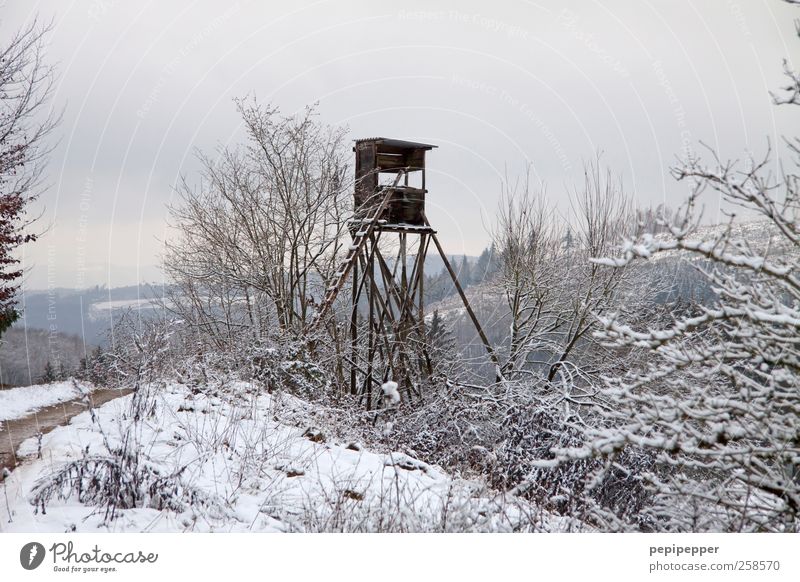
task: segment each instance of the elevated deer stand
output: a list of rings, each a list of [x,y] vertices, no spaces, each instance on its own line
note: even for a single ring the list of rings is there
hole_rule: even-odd
[[[433,373],[424,320],[424,265],[431,241],[435,246],[492,361],[497,365],[497,358],[425,214],[425,154],[437,146],[393,139],[372,138],[357,140],[354,148],[356,160],[355,214],[349,225],[352,243],[334,278],[328,287],[314,323],[323,321],[342,288],[350,281],[352,290],[349,329],[350,392],[361,397],[369,410],[380,401],[380,386],[388,380],[395,380],[408,399],[422,399],[418,380],[423,380]],[[395,251],[390,259],[383,254],[379,242],[393,239]],[[409,249],[416,247],[413,263],[409,264]],[[366,313],[360,313],[359,305],[366,302]]]

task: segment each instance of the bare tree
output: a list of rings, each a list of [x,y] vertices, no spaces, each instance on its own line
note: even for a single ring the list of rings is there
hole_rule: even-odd
[[[52,91],[54,75],[52,68],[44,63],[44,43],[50,27],[41,25],[35,20],[22,29],[4,46],[0,48],[0,335],[17,319],[16,296],[22,271],[18,268],[19,260],[14,253],[20,245],[35,240],[36,235],[26,230],[34,220],[26,216],[29,203],[37,197],[41,174],[48,149],[44,139],[57,123],[59,117],[45,110]]]
[[[550,383],[560,377],[573,379],[589,374],[596,377],[603,350],[592,341],[591,333],[597,326],[596,315],[617,308],[624,300],[631,309],[640,302],[641,294],[632,293],[624,270],[611,270],[590,262],[588,258],[610,251],[619,233],[636,228],[632,208],[620,187],[596,162],[586,166],[583,189],[572,193],[572,219],[560,216],[546,201],[544,195],[532,193],[528,179],[511,185],[507,179],[493,235],[493,244],[499,256],[500,274],[496,282],[506,302],[510,321],[504,374],[510,378],[534,374]]]
[[[505,299],[508,308],[510,321],[506,359],[502,372],[509,378],[525,366],[529,355],[541,347],[546,338],[558,328],[558,318],[555,312],[559,287],[557,269],[561,251],[563,227],[554,216],[554,211],[546,204],[544,196],[538,196],[531,192],[528,173],[523,181],[512,184],[506,180],[494,230],[492,234],[494,246],[499,256],[500,270],[496,283]]]
[[[335,272],[335,257],[342,243],[347,175],[344,146],[344,130],[332,128],[316,121],[313,107],[295,116],[282,116],[277,109],[239,100],[237,104],[247,132],[247,145],[221,150],[215,158],[198,154],[204,169],[200,186],[193,187],[185,179],[179,190],[179,201],[169,211],[179,237],[166,243],[165,269],[175,284],[168,306],[219,347],[233,345],[243,332],[255,339],[268,336],[272,329],[297,333],[303,329],[323,291],[324,282]]]

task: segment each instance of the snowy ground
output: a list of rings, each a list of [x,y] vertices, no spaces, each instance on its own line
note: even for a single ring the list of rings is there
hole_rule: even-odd
[[[187,386],[176,384],[162,386],[157,393],[155,414],[132,428],[129,411],[132,395],[117,399],[97,409],[94,422],[90,410],[73,418],[69,426],[57,428],[43,438],[41,459],[31,459],[19,466],[5,482],[5,495],[0,491],[0,532],[125,531],[551,531],[575,527],[538,511],[525,502],[490,492],[479,483],[450,478],[443,471],[400,453],[375,453],[364,450],[358,443],[332,442],[324,428],[313,426],[313,406],[289,396],[270,396],[245,383],[235,383],[209,394],[194,394]],[[104,458],[121,443],[125,433],[137,443],[139,474],[147,472],[176,479],[179,486],[170,490],[176,504],[169,510],[152,508],[155,502],[146,498],[137,508],[121,510],[114,519],[107,519],[103,510],[80,502],[75,491],[64,498],[54,497],[47,505],[45,514],[30,504],[37,481],[65,464],[85,457]],[[36,445],[31,439],[20,446],[19,453],[35,455]],[[59,489],[68,494],[69,485]]]
[[[75,399],[87,391],[91,391],[95,388],[89,384],[79,382],[74,384],[71,380],[50,384],[29,386],[9,389],[0,391],[0,422],[23,417],[45,407]]]

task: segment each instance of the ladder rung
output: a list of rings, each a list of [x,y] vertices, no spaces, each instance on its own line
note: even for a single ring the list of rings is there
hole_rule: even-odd
[[[352,221],[351,224],[360,224],[362,228],[353,235],[353,243],[349,246],[348,255],[341,264],[339,271],[335,275],[335,283],[326,289],[326,296],[320,308],[315,315],[314,321],[320,320],[335,299],[344,281],[344,275],[348,272],[354,258],[366,242],[366,236],[372,234],[378,224],[386,224],[387,220],[379,218],[389,203],[393,192],[405,172],[401,171],[397,175],[393,185],[386,190],[382,201],[375,211],[372,217]]]

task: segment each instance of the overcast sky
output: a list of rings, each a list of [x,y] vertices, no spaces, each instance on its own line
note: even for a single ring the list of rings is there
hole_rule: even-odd
[[[486,245],[503,174],[518,175],[531,163],[534,180],[546,186],[548,196],[562,205],[567,189],[579,182],[583,164],[602,149],[604,162],[622,177],[627,190],[644,204],[678,204],[687,191],[667,174],[676,157],[702,140],[728,157],[763,151],[768,140],[798,134],[800,116],[788,108],[772,107],[768,91],[782,85],[781,60],[800,61],[800,41],[795,37],[793,22],[800,10],[778,0],[454,1],[181,2],[53,1],[0,0],[0,39],[7,37],[33,17],[55,21],[47,56],[60,73],[52,105],[65,110],[47,175],[50,187],[41,200],[49,233],[25,249],[28,288],[128,285],[139,280],[160,281],[157,266],[165,228],[166,208],[178,175],[195,173],[194,147],[207,151],[242,140],[242,128],[231,99],[251,94],[290,113],[317,101],[322,121],[349,126],[350,137],[385,136],[439,144],[429,158],[427,211],[448,252],[478,254]]]

